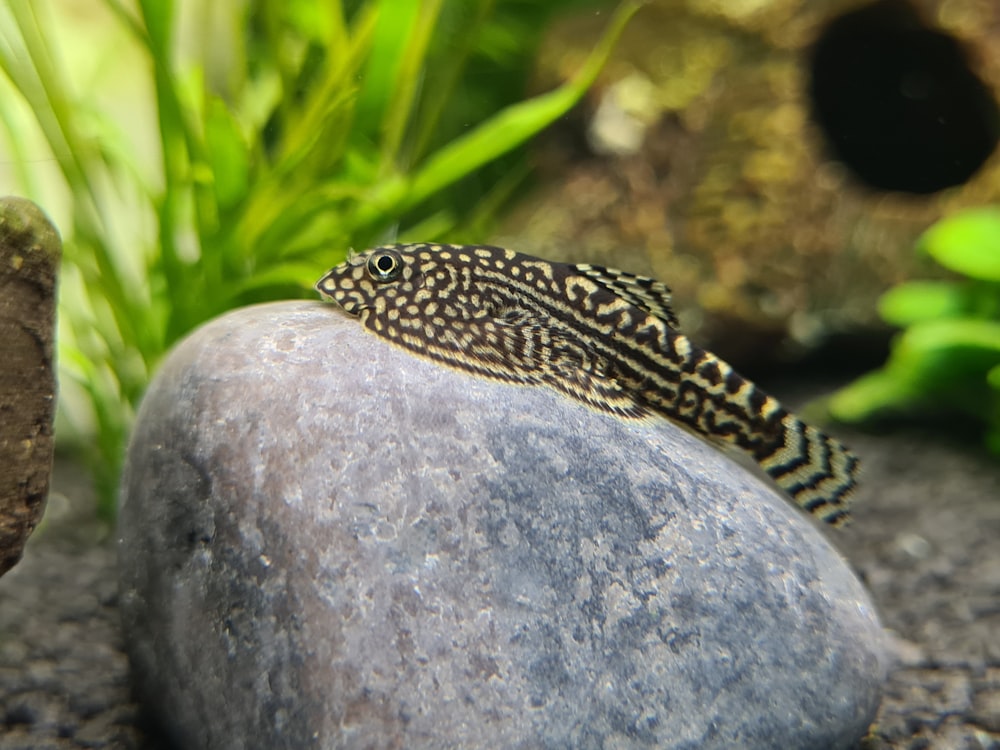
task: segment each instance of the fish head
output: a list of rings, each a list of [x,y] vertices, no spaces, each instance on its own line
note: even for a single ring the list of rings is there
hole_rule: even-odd
[[[489,265],[483,251],[478,255],[466,246],[422,244],[398,244],[382,246],[351,255],[344,262],[327,272],[316,284],[316,289],[325,297],[333,300],[349,314],[366,317],[369,312],[381,316],[394,309],[393,320],[409,315],[432,316],[443,304],[453,311],[453,317],[468,319],[482,317],[482,297],[475,289],[482,286],[478,267]]]
[[[358,253],[351,253],[345,261],[331,269],[318,281],[315,288],[323,296],[334,301],[347,313],[357,316],[368,310],[384,308],[386,299],[410,295],[421,282],[417,254],[411,245],[388,245],[374,248]]]

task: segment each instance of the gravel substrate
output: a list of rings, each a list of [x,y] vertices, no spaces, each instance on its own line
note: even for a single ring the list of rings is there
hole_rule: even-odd
[[[883,625],[894,633],[898,665],[887,686],[878,718],[863,746],[867,750],[938,748],[972,750],[1000,748],[1000,464],[975,446],[948,443],[926,436],[873,438],[866,436],[852,438],[852,443],[867,460],[865,506],[859,508],[855,523],[847,534],[837,537],[837,544],[867,584],[881,613]]]
[[[831,536],[871,589],[886,627],[895,633],[899,665],[890,678],[878,719],[862,749],[941,748],[1000,750],[1000,462],[981,451],[976,444],[934,434],[906,432],[879,437],[838,431],[865,460],[866,473],[853,526]],[[60,748],[166,749],[157,731],[143,725],[138,707],[130,700],[127,671],[116,607],[115,559],[108,530],[94,523],[84,477],[63,462],[58,467],[46,522],[29,544],[24,560],[0,581],[0,750]]]

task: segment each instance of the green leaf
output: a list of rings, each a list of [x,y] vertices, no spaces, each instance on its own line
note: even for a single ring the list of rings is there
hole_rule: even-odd
[[[158,49],[168,49],[171,40],[172,30],[175,17],[173,0],[139,0],[139,5],[145,24],[146,30],[154,46]]]
[[[1000,322],[976,319],[946,319],[915,324],[901,335],[893,349],[889,366],[904,370],[911,381],[919,383],[925,390],[934,391],[957,381],[984,382],[986,374],[992,367],[1000,363]]]
[[[831,396],[827,404],[830,415],[841,422],[858,423],[885,412],[903,410],[919,399],[919,393],[907,379],[898,377],[898,373],[889,368],[883,368],[866,374],[839,390]]]
[[[314,263],[284,263],[240,280],[236,283],[227,286],[223,291],[228,298],[235,298],[245,293],[269,287],[282,286],[297,286],[303,289],[311,289],[315,283],[320,277],[323,269],[318,269]]]
[[[989,370],[987,374],[987,383],[996,391],[1000,392],[1000,365],[999,365]]]
[[[416,102],[419,81],[425,73],[424,67],[432,32],[440,13],[443,0],[423,0],[418,14],[408,36],[400,38],[407,40],[402,46],[399,68],[381,127],[382,173],[390,173],[393,169],[407,167],[401,154],[404,135]],[[393,7],[399,4],[399,0],[392,0]]]
[[[1000,426],[989,429],[986,434],[985,440],[988,450],[996,455],[1000,455]]]
[[[991,282],[975,281],[948,282],[944,281],[913,281],[903,283],[886,292],[879,300],[879,311],[885,322],[902,327],[920,322],[951,318],[971,318],[1000,319],[1000,285]]]
[[[23,112],[23,103],[6,80],[0,80],[0,127],[4,132],[0,135],[7,136],[0,140],[0,149],[4,154],[6,165],[14,174],[15,178],[14,182],[25,195],[34,197],[42,194],[38,184],[39,180],[32,168],[29,153],[38,148],[32,141],[29,147],[29,139],[35,135],[26,124]],[[10,191],[9,186],[4,189]]]
[[[410,178],[387,179],[378,184],[366,203],[358,212],[352,226],[362,227],[412,208],[432,195],[528,140],[571,109],[593,83],[609,56],[626,23],[642,5],[637,2],[625,2],[615,13],[604,35],[576,75],[569,81],[552,91],[506,108],[465,135],[457,138],[431,156]]]
[[[640,7],[640,3],[626,2],[616,12],[603,36],[582,67],[572,79],[553,91],[508,107],[466,135],[456,139],[433,155],[414,177],[408,204],[413,205],[477,168],[525,142],[570,110],[591,86],[604,66],[617,40],[628,21]]]
[[[340,39],[344,33],[340,4],[336,2],[315,2],[315,0],[288,0],[285,4],[285,11],[290,22],[304,36],[318,43],[326,43]]]
[[[456,217],[452,211],[440,211],[421,220],[418,224],[407,227],[400,233],[400,239],[413,238],[441,237],[447,236],[453,231],[456,225]]]
[[[946,268],[973,278],[992,281],[1000,281],[1000,207],[987,207],[963,212],[940,220],[925,232],[918,242],[918,248],[928,253]]]
[[[215,196],[220,210],[226,210],[232,208],[245,197],[248,187],[250,167],[250,161],[247,143],[238,124],[223,101],[214,96],[209,102],[206,113],[205,130],[206,153],[208,157]]]
[[[956,283],[939,281],[914,281],[901,284],[884,293],[879,300],[878,307],[880,315],[887,323],[902,327],[919,322],[962,315],[968,311],[968,294],[966,289]]]
[[[422,0],[382,0],[374,4],[378,13],[370,57],[364,72],[363,84],[357,100],[357,117],[361,132],[369,133],[377,131],[394,99],[397,81],[403,72],[407,44],[405,40],[410,39],[419,22]]]
[[[981,417],[988,397],[987,377],[1000,363],[1000,322],[976,319],[947,319],[917,323],[900,335],[894,343],[889,360],[884,368],[864,376],[837,392],[830,400],[830,412],[837,419],[848,422],[862,421],[883,412],[899,410],[918,403],[959,408]]]

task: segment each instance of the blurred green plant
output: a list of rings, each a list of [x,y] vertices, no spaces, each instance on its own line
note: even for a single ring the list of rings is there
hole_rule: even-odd
[[[525,176],[524,162],[508,159],[512,151],[570,109],[592,83],[637,3],[626,1],[610,19],[605,35],[573,80],[548,93],[517,103],[545,17],[573,0],[545,3],[505,0],[253,0],[243,3],[202,3],[191,27],[201,32],[189,61],[179,55],[179,4],[171,0],[138,0],[134,9],[119,0],[102,0],[116,22],[128,30],[148,59],[158,130],[158,166],[130,148],[121,127],[89,91],[78,95],[58,61],[58,46],[37,0],[9,0],[0,7],[0,69],[28,105],[71,196],[72,226],[64,226],[65,258],[61,288],[60,365],[64,392],[75,382],[86,395],[90,423],[73,425],[93,469],[102,515],[111,516],[124,445],[140,397],[165,350],[193,327],[230,308],[256,301],[309,294],[316,278],[348,251],[399,235],[409,240],[472,236]],[[30,197],[46,204],[32,173],[23,123],[6,97],[0,96],[0,122],[8,137],[8,157]]]
[[[967,278],[953,281],[910,281],[890,289],[879,301],[880,315],[889,323],[906,329],[894,340],[889,360],[883,368],[868,374],[837,392],[828,404],[832,416],[846,422],[859,422],[890,413],[928,410],[965,413],[986,424],[986,442],[992,452],[1000,454],[1000,208],[981,208],[960,213],[937,222],[919,240],[916,247],[946,268]]]

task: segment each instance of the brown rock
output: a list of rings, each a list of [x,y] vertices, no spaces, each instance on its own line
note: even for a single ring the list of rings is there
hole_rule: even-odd
[[[654,0],[629,25],[612,61],[577,120],[550,134],[539,150],[544,182],[511,216],[496,241],[553,260],[599,263],[655,276],[673,287],[683,330],[740,366],[806,351],[832,332],[881,332],[875,304],[878,295],[897,281],[934,271],[913,252],[914,239],[936,219],[959,208],[1000,201],[1000,159],[990,154],[997,137],[996,103],[1000,85],[1000,4],[978,0],[881,0],[761,0],[752,3]],[[587,12],[555,29],[543,49],[538,86],[548,88],[574,71],[602,27],[604,16]],[[824,49],[822,74],[812,75]]]
[[[1000,732],[1000,691],[995,690],[986,692],[977,697],[975,712],[972,717],[975,723],[993,732]]]
[[[37,206],[23,198],[0,198],[0,340],[4,349],[0,368],[0,576],[20,559],[26,540],[41,518],[47,494],[53,454],[53,424],[55,400],[55,377],[53,353],[53,339],[55,312],[55,284],[61,244],[56,230]]]

